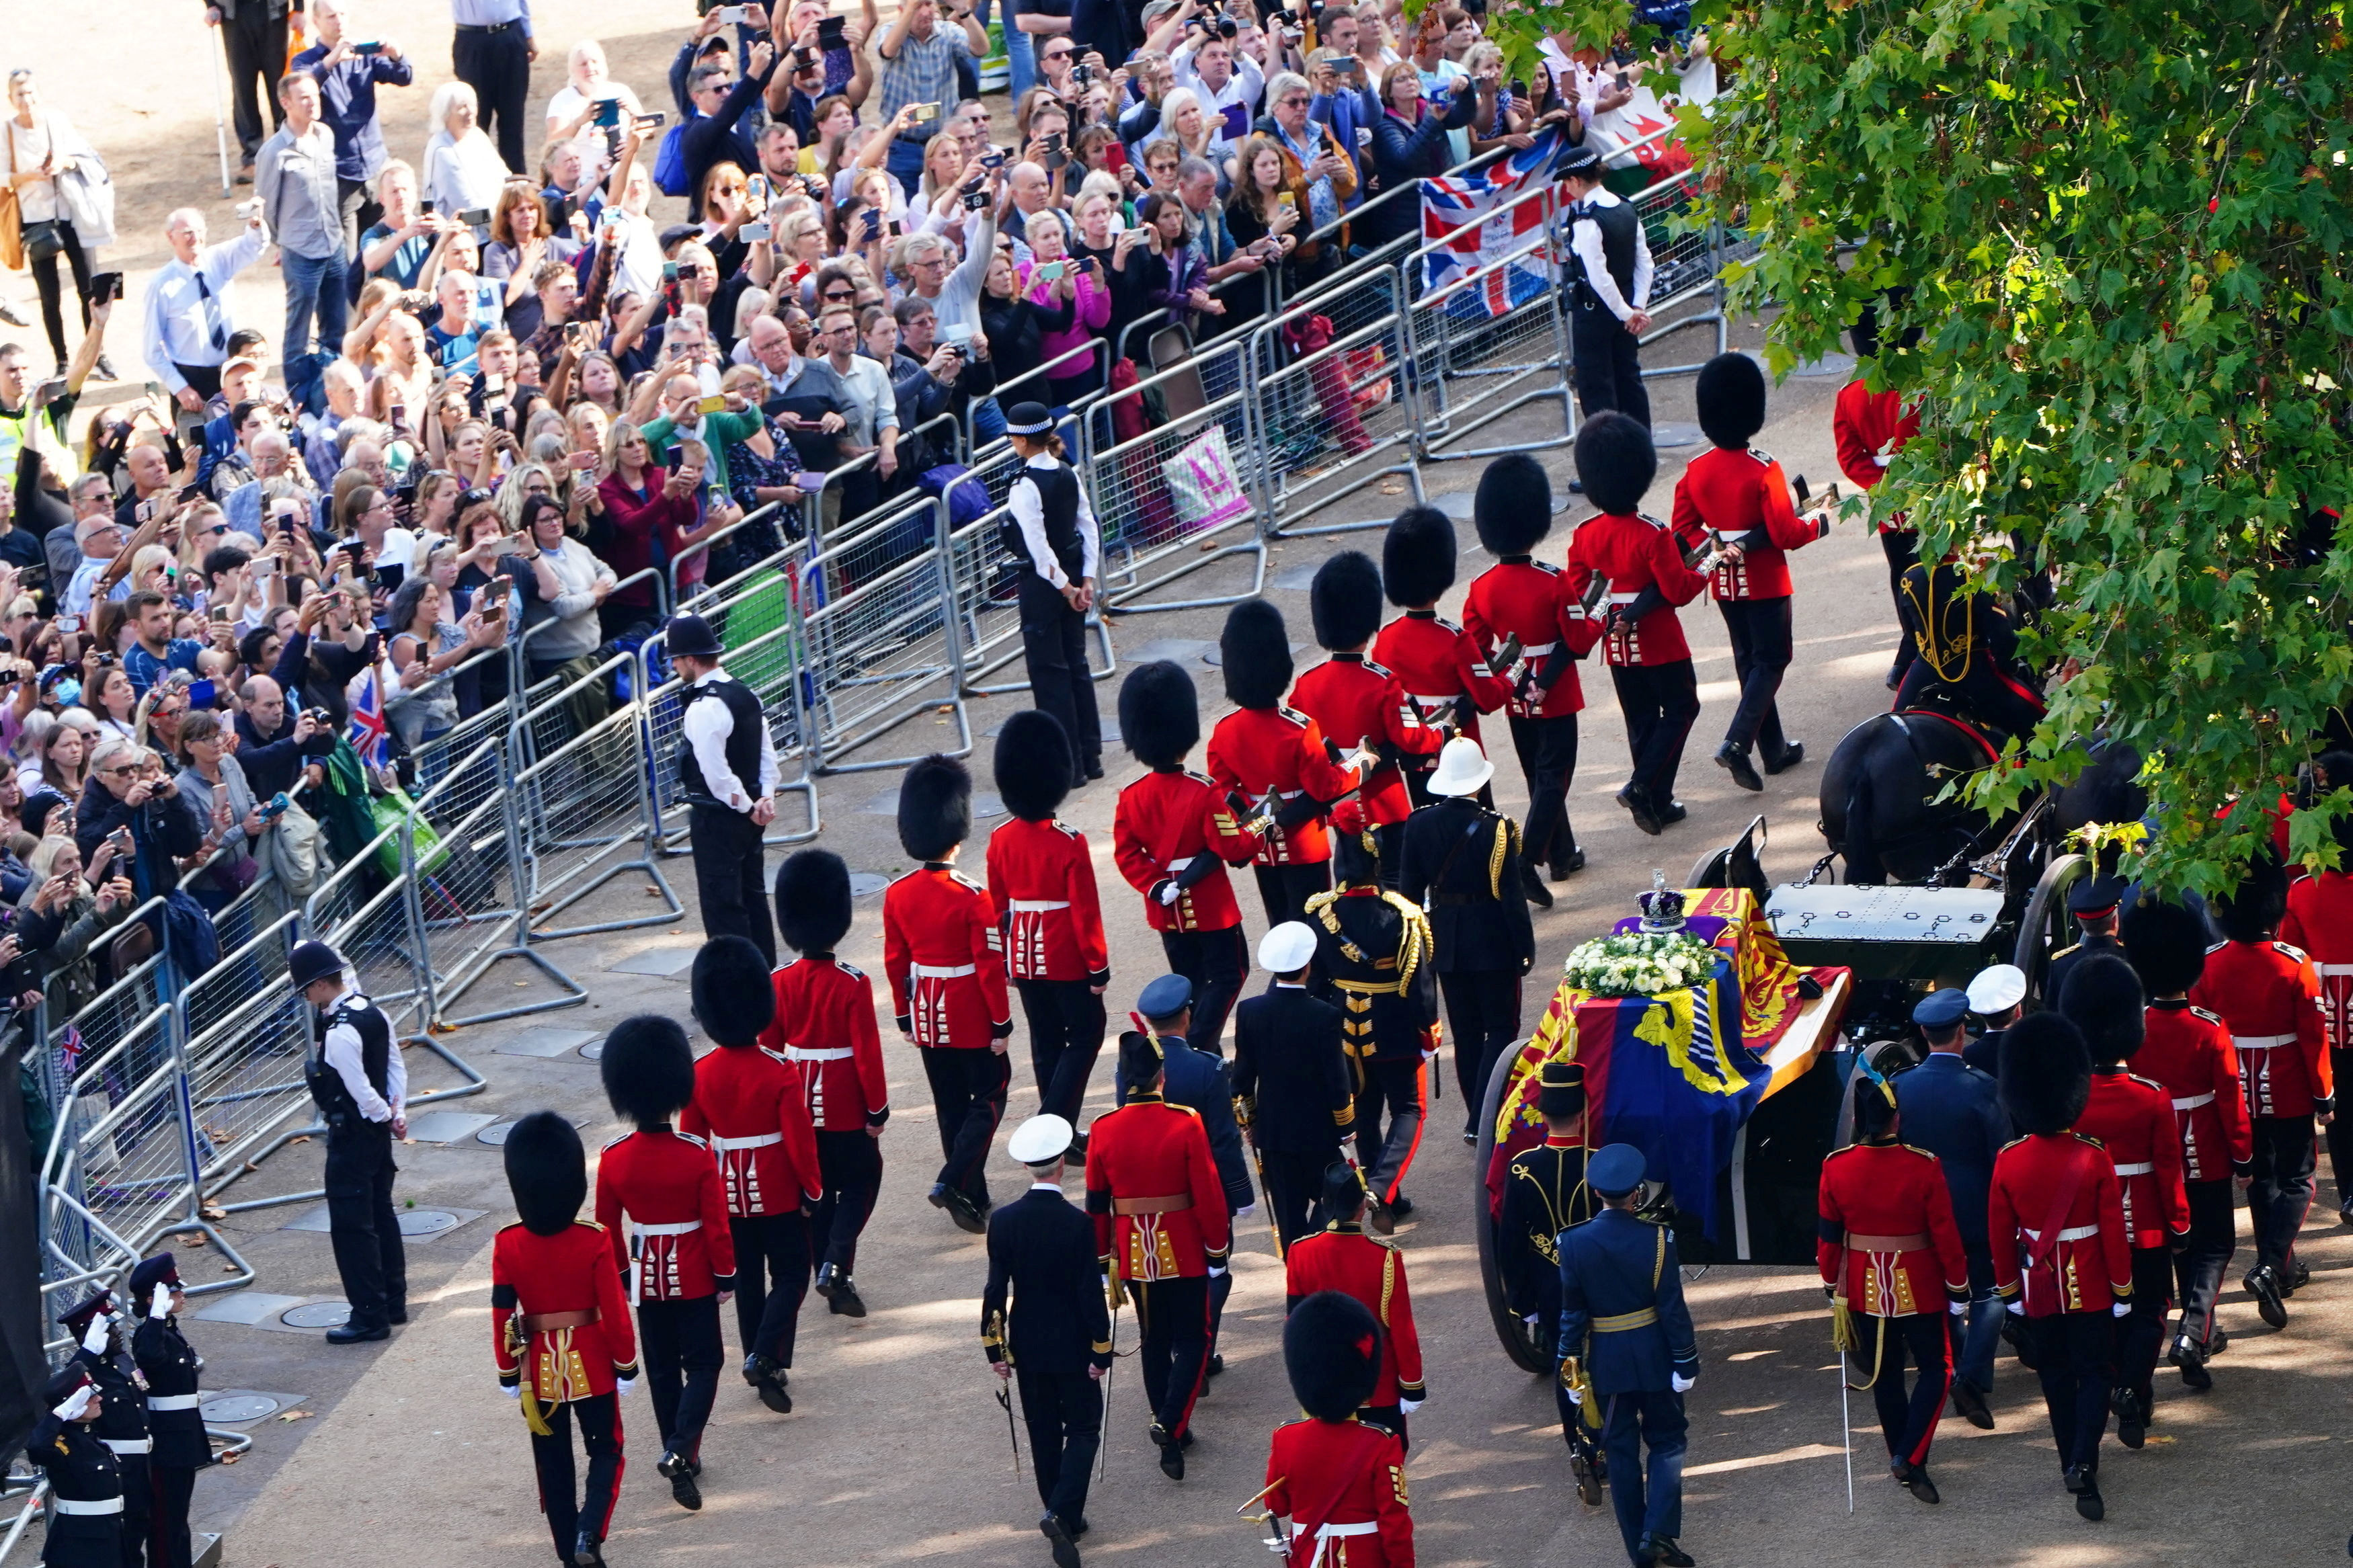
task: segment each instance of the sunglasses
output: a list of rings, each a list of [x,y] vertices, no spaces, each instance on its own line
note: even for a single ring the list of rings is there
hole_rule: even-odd
[[[855,297],[855,289],[828,289],[822,297],[827,302],[853,300]]]

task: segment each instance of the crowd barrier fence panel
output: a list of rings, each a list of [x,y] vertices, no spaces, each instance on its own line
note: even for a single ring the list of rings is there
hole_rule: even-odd
[[[509,795],[525,863],[530,869],[530,901],[517,935],[532,947],[573,937],[673,923],[685,912],[655,859],[655,843],[659,831],[647,760],[647,734],[640,708],[630,703],[521,770]],[[662,901],[659,911],[560,927],[544,923],[631,871],[644,874]]]
[[[879,520],[853,537],[828,543],[805,568],[800,598],[812,694],[813,747],[819,774],[899,768],[933,751],[962,755],[972,750],[969,716],[960,688],[960,641],[952,624],[944,502],[927,498],[902,513]],[[940,713],[955,723],[954,745],[929,745],[904,756],[843,761],[920,715]]]
[[[1541,215],[1524,244],[1475,265],[1443,285],[1430,287],[1430,264],[1451,247],[1452,234],[1414,250],[1401,269],[1415,291],[1407,320],[1420,399],[1418,443],[1424,461],[1451,461],[1557,447],[1573,442],[1577,425],[1570,372],[1572,348],[1565,309],[1564,250],[1555,242],[1556,188],[1544,184],[1499,209],[1497,217],[1526,205]],[[1563,430],[1559,437],[1525,437],[1505,447],[1462,447],[1456,443],[1527,406],[1556,403]]]
[[[1250,340],[1249,408],[1256,441],[1259,508],[1270,537],[1300,537],[1387,526],[1388,518],[1306,527],[1303,521],[1386,479],[1403,479],[1418,503],[1425,496],[1413,444],[1418,370],[1411,361],[1404,296],[1397,272],[1379,268],[1346,292],[1304,299],[1253,330]]]

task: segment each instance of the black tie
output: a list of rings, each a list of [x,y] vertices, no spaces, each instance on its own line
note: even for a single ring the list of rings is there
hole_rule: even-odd
[[[203,302],[212,347],[216,352],[226,353],[227,341],[222,307],[213,293],[201,272],[194,274],[196,289]]]

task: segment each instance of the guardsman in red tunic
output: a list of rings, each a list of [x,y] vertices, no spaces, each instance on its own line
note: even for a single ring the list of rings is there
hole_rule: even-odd
[[[2129,1239],[2122,1215],[2122,1186],[2112,1160],[2096,1141],[2071,1131],[2089,1095],[2090,1059],[2080,1032],[2056,1011],[2028,1015],[2008,1032],[2002,1055],[2000,1098],[2023,1135],[1997,1157],[1989,1198],[1989,1236],[1998,1294],[2022,1325],[2048,1409],[2065,1485],[2083,1518],[2097,1521],[2105,1510],[2097,1482],[2098,1455],[2116,1374],[2115,1320],[2128,1314],[2133,1289]]]
[[[2353,1070],[2353,818],[2340,818],[2337,826],[2337,843],[2347,853],[2341,869],[2317,871],[2292,882],[2279,939],[2304,951],[2312,963],[2321,986],[2321,1005],[2329,1050],[2333,1083]],[[2341,1221],[2353,1226],[2353,1117],[2330,1121],[2327,1137]],[[2353,753],[2331,751],[2316,760],[2316,782],[2322,790],[2353,784]]]
[[[1521,653],[1516,667],[1495,668],[1511,691],[1504,709],[1530,800],[1522,835],[1529,896],[1539,907],[1550,907],[1552,896],[1535,869],[1544,865],[1556,882],[1581,869],[1586,860],[1567,814],[1566,795],[1573,781],[1578,742],[1578,713],[1586,704],[1576,666],[1601,637],[1602,622],[1569,592],[1564,572],[1532,556],[1550,531],[1553,505],[1549,479],[1540,462],[1525,453],[1498,458],[1481,477],[1473,517],[1481,542],[1498,561],[1472,583],[1464,604],[1463,623],[1491,667],[1515,642]]]
[[[2187,1247],[2175,1255],[2173,1269],[2182,1313],[2168,1357],[2189,1386],[2200,1391],[2212,1385],[2205,1363],[2227,1345],[2227,1336],[2215,1321],[2215,1301],[2237,1243],[2232,1180],[2244,1185],[2251,1171],[2252,1140],[2238,1065],[2228,1029],[2214,1014],[2191,1005],[2187,994],[2203,973],[2207,931],[2203,917],[2180,905],[2143,895],[2129,901],[2119,921],[2124,950],[2149,1000],[2144,1017],[2144,1041],[2133,1065],[2168,1094],[2181,1152],[2188,1220]]]
[[[902,780],[897,809],[900,843],[922,866],[890,885],[883,904],[885,964],[899,1030],[920,1052],[934,1099],[944,1160],[928,1198],[967,1232],[985,1235],[991,1200],[985,1177],[987,1156],[1007,1104],[1010,1076],[1008,1044],[1013,1028],[997,911],[986,888],[955,871],[954,862],[971,832],[971,780],[962,763],[935,754],[912,764]]]
[[[1104,1037],[1107,1018],[1103,995],[1111,975],[1093,858],[1085,835],[1055,816],[1072,775],[1071,746],[1058,720],[1039,710],[1023,710],[1008,719],[998,737],[994,758],[994,783],[1011,816],[989,838],[986,861],[988,891],[1004,933],[1006,966],[1023,1004],[1041,1113],[1060,1116],[1076,1129],[1088,1083]],[[1084,1134],[1074,1134],[1077,1152],[1083,1157]]]
[[[1399,676],[1368,658],[1366,650],[1380,628],[1382,599],[1379,568],[1362,552],[1343,551],[1327,559],[1316,572],[1311,584],[1311,606],[1316,640],[1333,657],[1299,677],[1291,694],[1292,704],[1317,723],[1326,740],[1345,755],[1361,749],[1380,756],[1381,763],[1363,778],[1359,791],[1376,824],[1384,826],[1404,822],[1413,807],[1399,768],[1409,758],[1433,758],[1449,734],[1445,726],[1425,723]]]
[[[765,959],[747,940],[725,935],[707,942],[697,956],[691,976],[692,1010],[700,1026],[719,1047],[697,1061],[695,1096],[681,1119],[681,1130],[709,1143],[720,1175],[738,1268],[734,1305],[744,1361],[742,1374],[769,1409],[784,1415],[794,1407],[786,1384],[810,1270],[808,1213],[824,1190],[800,1068],[756,1042],[774,1019],[774,990]]]
[[[1818,1260],[1826,1289],[1852,1323],[1847,1369],[1866,1373],[1896,1480],[1925,1503],[1941,1501],[1925,1465],[1952,1381],[1953,1355],[1947,1319],[1962,1319],[1969,1300],[1968,1265],[1940,1163],[1935,1154],[1900,1142],[1900,1115],[1893,1085],[1859,1075],[1853,1099],[1855,1142],[1824,1160],[1819,1187]],[[1908,1400],[1904,1384],[1907,1360],[1915,1375]]]
[[[1920,429],[1920,415],[1916,405],[1907,409],[1896,390],[1870,391],[1868,367],[1858,366],[1856,378],[1840,390],[1833,406],[1832,432],[1840,467],[1850,481],[1867,492],[1882,482],[1893,458]],[[1904,575],[1917,560],[1917,534],[1901,511],[1880,518],[1876,527],[1888,568],[1891,596],[1901,613],[1901,584]],[[1858,359],[1877,359],[1881,349],[1873,315],[1868,314],[1850,331]],[[1899,685],[1916,652],[1910,637],[1901,637],[1887,684],[1892,689]],[[1908,350],[1919,338],[1917,328],[1905,332],[1902,346]]]
[[[1136,666],[1123,682],[1118,707],[1123,744],[1150,773],[1122,789],[1114,810],[1113,855],[1124,878],[1144,897],[1147,921],[1160,936],[1168,969],[1193,982],[1195,1048],[1221,1055],[1224,1025],[1248,973],[1247,948],[1227,866],[1246,864],[1259,852],[1260,837],[1234,810],[1212,780],[1184,766],[1199,738],[1198,701],[1190,676],[1174,662],[1154,661]]]
[[[1455,582],[1458,547],[1452,520],[1436,508],[1416,505],[1400,513],[1389,526],[1384,543],[1381,574],[1385,596],[1406,613],[1382,629],[1373,646],[1374,658],[1397,675],[1425,723],[1451,721],[1459,733],[1479,738],[1479,714],[1501,709],[1512,695],[1509,684],[1493,674],[1477,641],[1463,627],[1439,616],[1436,605]],[[1412,806],[1428,804],[1427,779],[1436,762],[1413,756],[1401,763]]]
[[[1354,1163],[1343,1161],[1329,1166],[1323,1180],[1322,1208],[1331,1217],[1324,1231],[1300,1238],[1284,1255],[1287,1309],[1292,1310],[1320,1290],[1335,1290],[1356,1300],[1372,1311],[1383,1332],[1377,1380],[1357,1412],[1362,1418],[1396,1434],[1402,1449],[1410,1446],[1405,1419],[1429,1398],[1403,1255],[1395,1246],[1366,1234],[1361,1219],[1367,1196],[1361,1173]]]
[[[762,1047],[792,1064],[801,1075],[823,1192],[809,1218],[810,1247],[818,1260],[815,1287],[834,1314],[862,1318],[867,1310],[853,1280],[858,1243],[876,1201],[882,1168],[879,1140],[891,1112],[871,977],[834,956],[851,922],[851,896],[847,864],[829,851],[805,848],[787,858],[778,869],[774,889],[777,925],[785,942],[801,955],[774,972],[774,1019],[759,1037]]]
[[[2308,1280],[2308,1268],[2295,1258],[2295,1242],[2311,1204],[2316,1159],[2315,1123],[2326,1128],[2334,1119],[2333,1080],[2316,972],[2302,951],[2274,937],[2286,911],[2286,873],[2267,847],[2232,895],[2214,900],[2210,911],[2226,941],[2208,950],[2203,972],[2189,998],[2220,1016],[2232,1037],[2251,1123],[2251,1179],[2246,1200],[2256,1245],[2256,1265],[2244,1280],[2265,1322],[2279,1328],[2286,1322],[2285,1300]]]
[[[1138,1357],[1153,1418],[1150,1436],[1160,1450],[1160,1468],[1172,1479],[1182,1479],[1190,1417],[1206,1374],[1209,1344],[1211,1282],[1226,1272],[1230,1239],[1229,1211],[1200,1114],[1164,1100],[1161,1048],[1151,1037],[1130,1030],[1120,1037],[1120,1076],[1127,1087],[1127,1101],[1094,1121],[1085,1164],[1086,1206],[1093,1220],[1098,1256],[1107,1292],[1124,1291],[1135,1307],[1142,1333]]]
[[[2132,1311],[2118,1328],[2118,1374],[2114,1395],[2119,1440],[2128,1448],[2140,1448],[2153,1415],[2153,1374],[2162,1348],[2173,1281],[2173,1258],[2189,1236],[2189,1209],[2182,1174],[2181,1142],[2168,1090],[2160,1083],[2126,1070],[2145,1044],[2145,1009],[2139,979],[2123,956],[2095,952],[2076,967],[2059,1000],[2060,1008],[2084,1033],[2093,1063],[2089,1097],[2075,1130],[2106,1148],[2122,1185],[2122,1215],[2131,1242]]]
[[[520,1220],[497,1233],[492,1254],[491,1329],[499,1382],[509,1396],[519,1400],[529,1427],[542,1508],[561,1560],[586,1568],[603,1568],[601,1543],[607,1534],[625,1468],[620,1401],[633,1390],[638,1373],[636,1340],[611,1244],[601,1226],[577,1218],[588,1193],[585,1152],[575,1129],[554,1110],[526,1114],[511,1127],[503,1150],[504,1169]],[[571,1432],[576,1423],[588,1462],[584,1490],[577,1490]]]
[[[1784,738],[1775,695],[1793,656],[1791,616],[1793,587],[1785,554],[1827,535],[1828,516],[1799,517],[1780,464],[1749,444],[1765,423],[1767,390],[1763,369],[1749,353],[1727,352],[1703,365],[1695,388],[1699,418],[1712,447],[1691,461],[1674,491],[1671,522],[1686,548],[1720,550],[1724,556],[1709,582],[1730,638],[1741,697],[1715,759],[1744,790],[1763,790],[1752,750],[1767,773],[1779,773],[1803,761],[1803,745]]]
[[[636,1124],[637,1131],[605,1145],[596,1171],[595,1211],[637,1312],[646,1374],[664,1451],[657,1467],[682,1507],[699,1510],[700,1444],[711,1411],[723,1354],[719,1307],[733,1292],[735,1262],[725,1202],[715,1163],[702,1139],[673,1131],[670,1121],[692,1102],[696,1087],[694,1059],[684,1031],[675,1020],[658,1015],[636,1015],[620,1021],[607,1035],[598,1061],[602,1080],[616,1111]]]
[[[1239,706],[1213,729],[1206,754],[1207,772],[1245,819],[1259,818],[1261,803],[1272,806],[1272,820],[1261,827],[1254,871],[1271,927],[1300,919],[1307,898],[1330,887],[1330,852],[1324,817],[1330,805],[1359,784],[1356,770],[1338,766],[1315,720],[1284,704],[1293,668],[1287,630],[1280,609],[1257,597],[1232,606],[1221,636],[1222,671],[1227,696]]]
[[[1413,1568],[1414,1548],[1401,1436],[1356,1415],[1372,1395],[1386,1366],[1383,1336],[1375,1314],[1352,1294],[1322,1289],[1295,1303],[1284,1325],[1283,1346],[1288,1379],[1305,1415],[1276,1428],[1271,1441],[1261,1521],[1290,1521],[1274,1526],[1284,1568]]]
[[[1609,609],[1602,646],[1627,727],[1633,774],[1616,798],[1641,830],[1654,836],[1686,815],[1672,795],[1675,776],[1699,703],[1691,657],[1674,606],[1691,602],[1706,584],[1706,573],[1688,565],[1669,525],[1637,510],[1656,472],[1656,458],[1647,428],[1611,410],[1584,422],[1575,447],[1581,485],[1601,513],[1577,526],[1567,552],[1567,588],[1582,601],[1595,577],[1606,581]]]

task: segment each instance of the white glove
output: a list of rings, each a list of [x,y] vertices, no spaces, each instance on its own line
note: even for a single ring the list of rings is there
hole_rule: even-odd
[[[637,1382],[636,1378],[620,1378],[616,1380],[615,1392],[617,1397],[626,1398],[633,1393]]]
[[[2129,1316],[2133,1308],[2128,1301],[2113,1301],[2111,1308],[2112,1316],[2119,1320]]]
[[[1537,1324],[1539,1314],[1535,1312],[1531,1312],[1523,1315],[1523,1321],[1532,1328]]]
[[[1181,895],[1182,889],[1174,879],[1166,879],[1162,882],[1155,896],[1158,901],[1165,907],[1172,907]]]
[[[1228,1271],[1226,1266],[1213,1265],[1208,1266],[1207,1272],[1208,1278],[1215,1279],[1224,1277]]]
[[[103,1354],[110,1344],[111,1318],[102,1310],[94,1314],[80,1342],[83,1349],[92,1354]]]
[[[168,1282],[158,1281],[154,1287],[147,1316],[152,1320],[162,1320],[170,1317],[172,1289]]]
[[[519,1383],[512,1384],[501,1384],[501,1391],[505,1396],[512,1400],[520,1401],[522,1391]]]
[[[1565,1395],[1572,1405],[1581,1405],[1583,1397],[1582,1390],[1575,1386],[1565,1386],[1562,1391]]]
[[[1695,1384],[1695,1377],[1687,1377],[1678,1373],[1671,1373],[1671,1385],[1674,1393],[1680,1394],[1689,1392]]]
[[[1245,1205],[1234,1211],[1233,1217],[1238,1219],[1254,1216],[1256,1210],[1256,1203],[1252,1202]]]
[[[1948,1301],[1948,1310],[1954,1317],[1963,1317],[1967,1315],[1970,1304],[1968,1300]]]
[[[2010,1315],[2023,1316],[2026,1311],[2021,1301],[2006,1302],[2006,1310]]]
[[[1428,1401],[1424,1399],[1406,1399],[1400,1398],[1399,1406],[1401,1413],[1409,1415],[1419,1410]]]
[[[97,1389],[93,1384],[85,1383],[53,1410],[53,1414],[62,1421],[74,1422],[81,1417],[97,1396]]]

